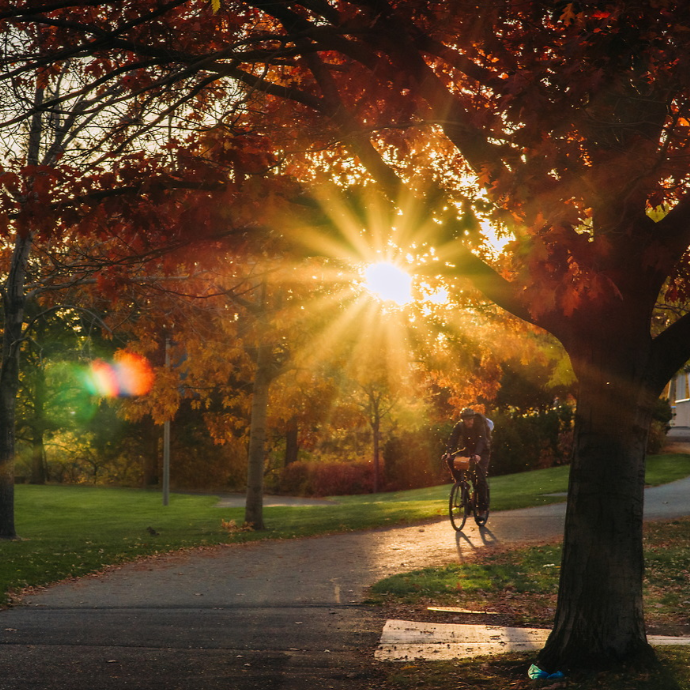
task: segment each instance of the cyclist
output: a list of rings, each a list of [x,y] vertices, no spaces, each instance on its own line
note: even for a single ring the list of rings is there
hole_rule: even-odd
[[[477,484],[476,489],[477,493],[479,516],[484,518],[488,509],[488,487],[487,478],[490,459],[491,445],[490,433],[493,425],[485,416],[467,407],[461,414],[460,420],[453,429],[447,444],[446,452],[443,458],[453,471],[453,455],[460,455],[470,456],[476,468]]]

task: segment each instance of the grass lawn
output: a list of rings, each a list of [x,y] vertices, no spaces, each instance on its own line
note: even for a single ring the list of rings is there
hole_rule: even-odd
[[[29,586],[40,586],[69,577],[77,577],[138,557],[185,548],[270,538],[290,538],[379,527],[445,517],[449,485],[396,493],[342,497],[336,497],[337,503],[322,506],[265,508],[265,520],[269,530],[263,532],[227,531],[221,521],[243,522],[244,510],[240,508],[217,508],[217,496],[172,494],[168,507],[161,506],[161,494],[140,490],[77,486],[41,486],[19,485],[16,489],[16,521],[20,541],[0,541],[0,604],[11,602],[13,592]],[[557,468],[492,478],[492,510],[503,510],[565,500],[561,497],[545,495],[566,491],[568,467]],[[690,455],[666,455],[649,458],[648,483],[663,483],[690,474]]]

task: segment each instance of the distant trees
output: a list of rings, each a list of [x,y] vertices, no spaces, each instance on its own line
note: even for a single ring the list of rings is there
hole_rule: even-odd
[[[29,332],[29,336],[20,353],[20,382],[18,394],[17,423],[17,439],[30,447],[30,462],[29,482],[36,484],[45,484],[48,474],[46,463],[46,443],[54,433],[60,430],[73,430],[79,420],[81,405],[85,402],[86,394],[75,373],[79,366],[84,337],[80,333],[82,323],[77,312],[66,310],[43,316],[38,315]],[[34,313],[38,305],[33,306]]]
[[[17,70],[17,58],[52,38],[51,31],[4,24],[0,61],[0,219],[5,243],[0,253],[4,268],[1,281],[3,325],[0,377],[0,538],[14,538],[14,474],[16,403],[20,374],[20,351],[31,335],[26,314],[59,308],[82,308],[94,300],[83,296],[91,289],[106,301],[116,301],[125,284],[146,280],[144,273],[170,274],[171,268],[198,264],[210,254],[192,256],[189,247],[203,240],[221,241],[262,223],[256,208],[244,213],[235,197],[245,175],[266,169],[270,163],[250,134],[231,148],[216,145],[213,135],[186,136],[184,146],[176,135],[184,131],[187,117],[201,124],[207,95],[200,84],[197,97],[174,97],[166,103],[143,96],[142,89],[151,77],[136,71],[147,67],[158,73],[153,79],[167,80],[156,61],[135,61],[122,71],[83,52],[52,65],[41,59],[26,70]],[[227,206],[210,200],[219,193],[227,205],[234,200],[231,218]],[[199,81],[191,72],[185,82],[188,86]]]

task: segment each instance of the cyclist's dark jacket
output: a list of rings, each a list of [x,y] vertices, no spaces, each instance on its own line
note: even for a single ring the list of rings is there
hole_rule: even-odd
[[[447,452],[452,453],[458,450],[464,450],[469,455],[478,455],[483,459],[489,456],[491,448],[490,436],[487,423],[483,415],[477,413],[474,418],[474,423],[471,428],[465,426],[463,420],[460,420],[453,429],[447,445]]]

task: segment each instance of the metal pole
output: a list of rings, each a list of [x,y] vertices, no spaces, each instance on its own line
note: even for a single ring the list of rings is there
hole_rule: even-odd
[[[164,421],[163,446],[163,482],[162,486],[163,492],[163,506],[168,506],[169,502],[170,484],[170,420]],[[170,368],[170,339],[166,337],[165,346],[165,367]]]

